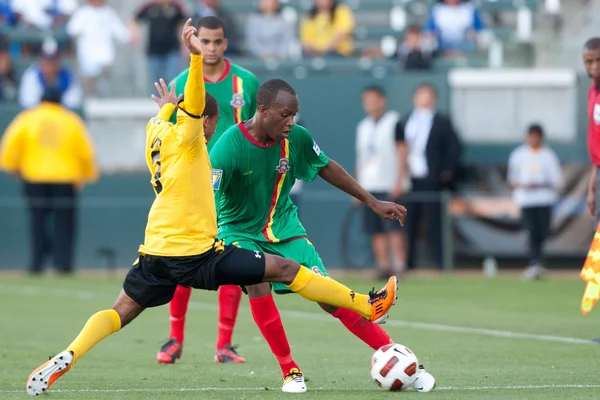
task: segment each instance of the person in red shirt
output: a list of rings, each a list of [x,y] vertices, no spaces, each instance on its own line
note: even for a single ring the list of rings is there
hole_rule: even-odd
[[[600,75],[600,37],[594,37],[586,41],[583,51],[583,60],[586,71],[593,81],[588,93],[588,128],[587,139],[588,149],[593,168],[593,172],[591,176],[588,188],[588,197],[587,202],[590,213],[595,219],[595,230],[600,220],[600,205],[600,196],[598,192],[600,176]]]

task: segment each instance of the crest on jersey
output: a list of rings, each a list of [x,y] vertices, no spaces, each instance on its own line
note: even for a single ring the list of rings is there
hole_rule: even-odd
[[[237,109],[238,108],[242,108],[245,104],[244,98],[242,94],[238,93],[234,93],[230,102],[231,106],[232,106]]]
[[[321,270],[318,266],[314,266],[310,269],[312,269],[312,271],[319,275],[324,276],[323,272]]]
[[[280,158],[279,163],[279,164],[276,168],[277,172],[281,173],[279,174],[284,174],[288,172],[290,170],[289,159],[287,158]]]
[[[221,185],[223,170],[213,169],[212,172],[212,182],[213,190],[219,190]]]

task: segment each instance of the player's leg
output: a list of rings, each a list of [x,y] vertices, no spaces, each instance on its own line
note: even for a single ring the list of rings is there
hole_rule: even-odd
[[[50,215],[48,191],[46,184],[26,183],[23,184],[23,190],[27,200],[30,216],[31,263],[30,261],[29,273],[34,274],[39,274],[43,272],[43,265],[44,257],[49,247],[46,226],[47,219]]]
[[[237,354],[235,349],[232,345],[232,337],[242,296],[242,291],[240,287],[235,285],[225,285],[218,288],[218,330],[216,346],[215,362],[220,363],[245,363],[245,359]]]
[[[31,395],[38,395],[45,392],[55,381],[71,369],[72,365],[102,340],[126,326],[140,314],[145,308],[159,306],[167,303],[171,300],[176,286],[170,279],[168,269],[160,257],[145,256],[139,258],[126,276],[121,293],[111,309],[100,311],[91,316],[73,342],[62,352],[55,356],[32,372],[27,381],[27,393]]]
[[[179,285],[175,291],[173,298],[169,303],[170,321],[171,328],[168,341],[163,345],[157,354],[157,361],[161,364],[173,364],[176,360],[181,358],[184,339],[184,332],[186,319],[186,315],[191,294],[192,288]]]
[[[282,391],[289,393],[304,393],[307,389],[304,378],[299,366],[292,357],[291,350],[283,325],[280,314],[275,304],[271,291],[271,285],[268,283],[263,283],[256,285],[251,285],[246,287],[249,299],[251,310],[254,320],[277,360],[281,368],[283,379],[283,384]]]
[[[388,334],[378,325],[364,319],[358,312],[338,307],[323,303],[319,303],[321,308],[339,320],[353,334],[372,348],[376,350],[383,346],[392,342]],[[327,277],[328,273],[320,256],[310,241],[304,238],[283,243],[272,246],[278,248],[280,254],[300,262],[301,265],[310,267],[317,274]],[[282,289],[280,284],[274,284],[274,288],[278,293],[282,293]]]
[[[236,284],[242,286],[246,286],[263,282],[277,282],[286,284],[291,290],[312,301],[325,303],[340,307],[351,309],[358,312],[364,317],[376,323],[383,323],[387,317],[391,306],[395,303],[397,292],[397,282],[395,277],[390,278],[387,284],[377,292],[373,291],[366,295],[358,293],[330,278],[319,275],[292,260],[264,253],[248,251],[231,246],[227,246],[214,261],[215,266],[213,267],[214,277],[203,276],[201,284],[205,285],[213,280],[217,287],[226,284]]]
[[[365,232],[371,237],[371,244],[377,266],[377,275],[378,279],[387,279],[391,271],[388,248],[388,242],[383,225],[383,220],[370,209],[366,207],[362,207],[363,217],[363,223]],[[372,193],[376,198],[381,199],[383,195],[380,193]]]

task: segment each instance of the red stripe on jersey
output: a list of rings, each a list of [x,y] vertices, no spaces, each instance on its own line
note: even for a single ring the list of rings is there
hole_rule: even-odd
[[[286,175],[285,173],[279,173],[276,179],[270,204],[268,217],[266,223],[263,228],[262,232],[266,239],[270,242],[277,242],[279,241],[275,236],[272,230],[273,219],[275,212],[275,208],[279,199],[279,196],[281,192],[281,184]],[[287,138],[280,141],[281,150],[280,148],[280,158],[288,158],[288,154]]]
[[[231,63],[226,59],[224,60],[225,66],[225,68],[221,76],[215,81],[214,82],[210,80],[205,76],[204,77],[204,81],[207,83],[218,83],[226,79],[229,74],[231,70]]]

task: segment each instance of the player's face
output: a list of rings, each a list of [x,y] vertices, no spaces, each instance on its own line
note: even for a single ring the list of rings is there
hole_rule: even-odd
[[[596,50],[584,49],[583,56],[584,65],[587,73],[595,82],[600,82],[600,49]]]
[[[315,7],[319,10],[327,10],[327,11],[331,9],[333,2],[333,0],[315,0]]]
[[[207,143],[210,142],[210,141],[216,130],[216,128],[220,115],[218,114],[215,116],[209,117],[205,117],[203,123],[204,133]]]
[[[201,44],[201,49],[203,56],[203,62],[208,65],[215,65],[220,63],[223,59],[228,43],[225,37],[222,29],[215,29],[213,30],[202,27],[198,31],[197,35]]]
[[[268,130],[267,135],[273,140],[277,141],[288,137],[291,130],[295,123],[294,118],[298,112],[299,108],[299,104],[297,96],[286,92],[280,91],[276,98],[275,104],[269,107],[259,106],[259,111],[262,115],[264,121],[264,125]]]
[[[368,91],[363,94],[362,98],[363,108],[367,114],[373,117],[379,117],[385,110],[387,106],[385,97],[374,91]]]

